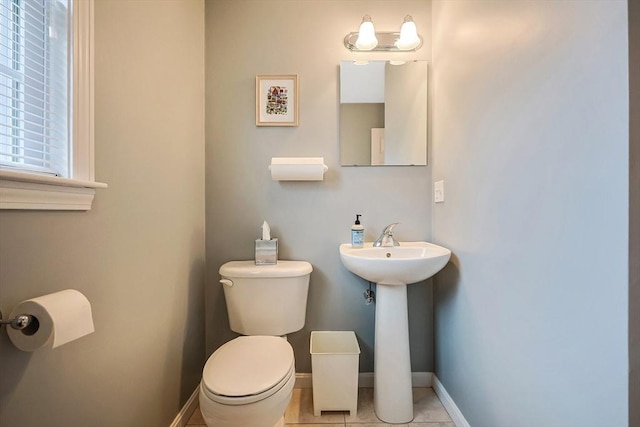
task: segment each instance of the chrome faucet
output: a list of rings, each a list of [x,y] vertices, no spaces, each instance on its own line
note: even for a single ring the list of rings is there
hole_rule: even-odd
[[[386,226],[377,240],[373,243],[373,247],[385,247],[400,246],[399,242],[393,237],[393,227],[400,223],[393,223]]]

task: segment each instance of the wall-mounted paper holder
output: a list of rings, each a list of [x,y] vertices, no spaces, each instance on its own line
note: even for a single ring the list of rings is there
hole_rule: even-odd
[[[33,316],[25,314],[18,315],[11,319],[4,320],[2,313],[0,310],[0,326],[5,325],[9,326],[14,329],[21,330],[26,329],[34,320],[38,321]]]
[[[271,159],[271,163],[268,167],[271,173],[272,179],[278,181],[321,181],[324,177],[324,173],[329,169],[324,163],[324,157],[275,157]]]

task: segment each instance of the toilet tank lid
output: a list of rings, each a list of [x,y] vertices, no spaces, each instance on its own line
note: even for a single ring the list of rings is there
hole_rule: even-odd
[[[288,277],[294,277],[306,275],[311,273],[313,269],[310,263],[303,261],[278,260],[276,265],[256,265],[254,260],[248,260],[246,261],[231,261],[222,265],[219,270],[219,274],[226,277],[248,278],[253,277],[269,278]]]

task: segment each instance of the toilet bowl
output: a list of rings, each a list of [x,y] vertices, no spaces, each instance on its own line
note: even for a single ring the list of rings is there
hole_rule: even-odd
[[[284,338],[272,336],[242,336],[226,343],[215,351],[205,364],[199,394],[200,408],[206,424],[211,427],[272,427],[284,425],[284,412],[291,398],[295,381],[294,354],[291,346]]]

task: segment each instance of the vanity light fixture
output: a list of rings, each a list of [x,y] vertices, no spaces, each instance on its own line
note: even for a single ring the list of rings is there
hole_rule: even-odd
[[[370,15],[365,15],[363,19],[358,32],[352,32],[346,35],[344,39],[344,44],[347,49],[356,52],[378,51],[393,52],[400,52],[415,51],[422,46],[422,39],[418,33],[415,23],[410,15],[405,16],[400,32],[376,32],[371,19]]]

